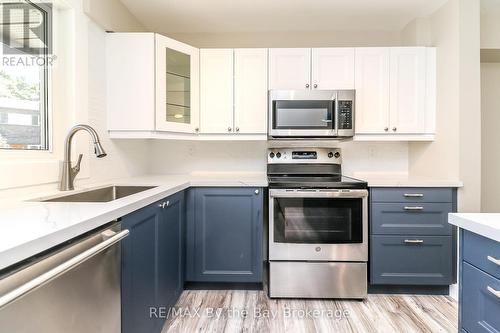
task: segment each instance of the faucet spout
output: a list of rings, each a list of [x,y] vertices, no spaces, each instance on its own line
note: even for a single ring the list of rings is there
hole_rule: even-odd
[[[107,155],[100,142],[99,137],[96,131],[91,126],[83,124],[79,124],[71,128],[65,139],[64,162],[63,160],[62,170],[59,188],[62,191],[74,190],[74,180],[76,176],[80,170],[80,163],[83,155],[81,153],[77,163],[73,168],[71,160],[71,152],[72,138],[78,131],[83,130],[90,134],[93,141],[94,147],[94,151],[95,155],[99,158],[105,157]]]

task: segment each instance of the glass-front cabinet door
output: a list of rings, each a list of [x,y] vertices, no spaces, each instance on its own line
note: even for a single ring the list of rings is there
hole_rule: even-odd
[[[163,131],[193,133],[197,132],[199,124],[199,49],[157,34],[155,34],[156,44],[156,130]]]

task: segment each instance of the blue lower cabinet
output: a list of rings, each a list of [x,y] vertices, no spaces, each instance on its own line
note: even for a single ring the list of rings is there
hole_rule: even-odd
[[[394,286],[445,287],[456,282],[456,230],[447,221],[448,214],[456,210],[456,188],[390,188],[370,188],[370,261],[370,284],[375,285]]]
[[[262,188],[249,188],[193,188],[189,190],[187,201],[188,208],[187,229],[186,281],[194,282],[223,282],[246,283],[262,282],[262,268],[263,198]]]
[[[183,236],[185,221],[184,192],[169,197],[163,201],[167,204],[162,208],[163,212],[162,220],[158,227],[158,306],[163,307],[167,309],[174,306],[183,289],[183,273],[184,269],[183,264],[183,256],[184,238]]]
[[[497,260],[500,258],[500,242],[490,239],[468,231],[461,229],[460,238],[460,272],[459,317],[461,329],[469,333],[483,332],[500,333],[500,278]]]
[[[468,332],[500,332],[500,280],[467,263],[463,263],[462,270],[462,296],[461,309],[462,327]]]
[[[401,285],[448,285],[452,283],[453,279],[453,265],[455,262],[452,258],[452,237],[448,236],[383,236],[375,235],[370,237],[371,247],[370,261],[371,267],[371,284],[378,284]]]
[[[182,249],[184,210],[184,193],[182,192],[132,213],[122,218],[122,228],[130,231],[129,237],[125,238],[122,244],[122,333],[151,332],[160,332],[166,319],[161,313],[169,307],[174,305],[182,289],[183,284]]]

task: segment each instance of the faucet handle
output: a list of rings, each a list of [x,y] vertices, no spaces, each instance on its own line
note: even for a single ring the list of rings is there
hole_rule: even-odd
[[[76,164],[73,168],[73,169],[75,172],[79,172],[80,171],[80,167],[83,155],[84,154],[79,154],[79,156]]]

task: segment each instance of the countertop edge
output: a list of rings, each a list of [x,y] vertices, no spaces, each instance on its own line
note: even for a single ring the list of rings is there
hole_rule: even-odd
[[[448,216],[448,223],[463,229],[487,238],[491,239],[495,241],[500,242],[500,218],[498,226],[493,226],[483,222],[477,220],[477,218],[473,218],[473,216],[466,213],[450,213]],[[477,216],[477,213],[472,215]]]

